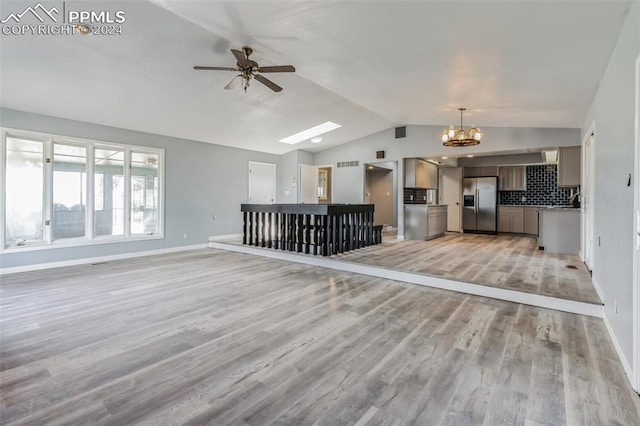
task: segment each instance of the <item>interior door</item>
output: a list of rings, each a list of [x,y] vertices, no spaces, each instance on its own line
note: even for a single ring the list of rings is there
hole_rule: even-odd
[[[276,165],[274,164],[254,162],[249,162],[249,187],[248,202],[252,204],[271,204],[275,202],[276,198]]]
[[[447,205],[446,230],[452,232],[461,232],[461,190],[462,168],[450,168],[440,168],[440,197],[439,204]]]
[[[299,180],[299,202],[307,204],[315,204],[318,202],[317,193],[317,186],[318,178],[317,167],[313,165],[299,164],[299,171],[300,175]]]

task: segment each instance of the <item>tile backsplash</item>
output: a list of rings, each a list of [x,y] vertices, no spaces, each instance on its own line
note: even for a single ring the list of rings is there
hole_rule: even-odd
[[[568,200],[571,194],[571,188],[557,188],[557,165],[552,164],[548,165],[530,165],[526,166],[526,191],[499,191],[499,205],[565,205],[570,204]],[[521,200],[525,197],[525,201]]]

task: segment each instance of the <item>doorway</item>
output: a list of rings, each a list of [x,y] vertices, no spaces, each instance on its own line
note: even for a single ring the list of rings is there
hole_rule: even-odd
[[[332,173],[333,169],[331,165],[323,166],[317,166],[305,164],[299,164],[299,180],[298,202],[305,204],[331,204],[333,196]]]
[[[271,204],[275,202],[276,198],[276,164],[253,162],[249,161],[249,167],[248,190],[248,202],[254,204]]]
[[[317,199],[319,204],[332,204],[332,166],[317,166]]]
[[[393,228],[397,228],[396,189],[397,169],[395,163],[389,162],[383,163],[365,164],[365,204],[374,204],[374,225],[380,225]]]
[[[458,167],[447,167],[439,169],[440,180],[439,185],[440,190],[439,199],[439,204],[448,206],[447,211],[447,231],[452,232],[461,232],[461,189],[462,169]]]

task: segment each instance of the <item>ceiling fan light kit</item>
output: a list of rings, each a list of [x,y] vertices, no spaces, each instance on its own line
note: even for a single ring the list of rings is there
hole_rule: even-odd
[[[454,125],[450,125],[449,129],[442,130],[441,138],[444,146],[451,147],[464,147],[479,145],[483,134],[478,127],[473,126],[467,130],[464,129],[463,124],[463,113],[467,108],[457,108],[460,112],[460,128],[456,130]]]
[[[236,67],[193,66],[194,70],[205,70],[230,71],[239,73],[223,88],[231,91],[241,83],[243,84],[244,90],[246,92],[251,80],[254,79],[269,88],[275,92],[279,92],[284,89],[261,74],[265,73],[286,72],[295,72],[295,68],[291,65],[273,66],[260,67],[258,63],[248,58],[254,51],[249,47],[245,47],[241,50],[231,49],[231,52],[237,60]]]

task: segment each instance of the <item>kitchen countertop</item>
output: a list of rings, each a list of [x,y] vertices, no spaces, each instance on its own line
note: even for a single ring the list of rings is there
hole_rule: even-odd
[[[576,211],[580,211],[580,208],[575,208],[569,205],[560,205],[556,206],[542,205],[498,205],[498,207],[514,207],[533,208],[553,210],[559,210]]]

